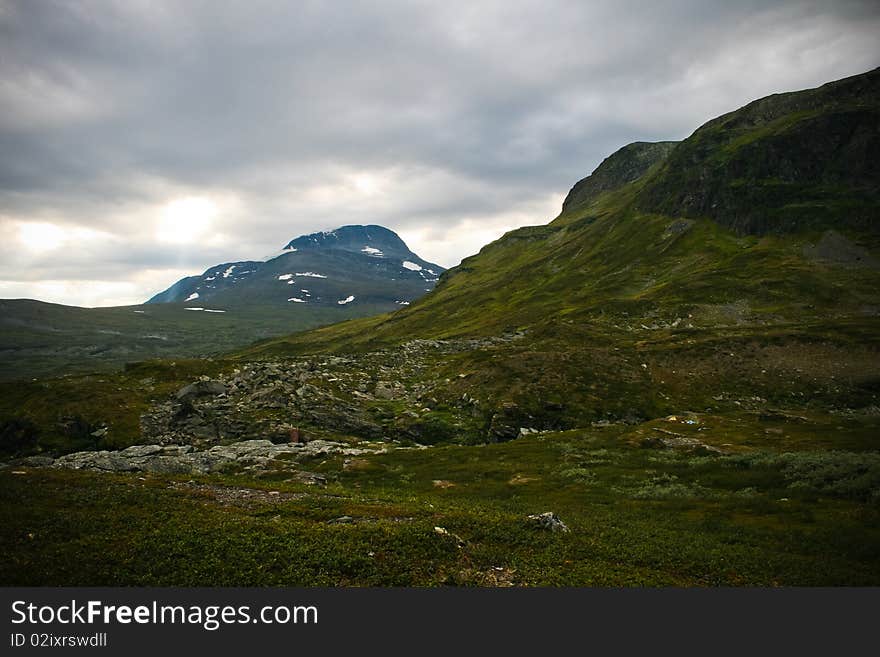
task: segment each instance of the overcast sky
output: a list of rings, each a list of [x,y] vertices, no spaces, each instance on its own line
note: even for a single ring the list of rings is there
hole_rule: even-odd
[[[265,258],[297,235],[354,223],[378,223],[397,231],[421,257],[450,267],[511,228],[553,220],[569,188],[609,154],[629,141],[683,139],[706,120],[770,93],[810,87],[880,66],[880,2],[621,1],[449,2],[248,2],[128,0],[95,2],[0,1],[0,298],[26,297],[77,305],[137,304],[180,278],[224,261]]]

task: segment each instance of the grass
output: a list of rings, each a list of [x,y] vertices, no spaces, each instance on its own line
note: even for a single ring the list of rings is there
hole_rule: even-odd
[[[0,300],[0,349],[4,353],[0,365],[0,381],[52,377],[72,374],[118,371],[125,363],[153,359],[195,358],[218,355],[263,339],[340,321],[351,317],[386,312],[387,305],[366,304],[350,307],[304,309],[295,305],[224,305],[225,313],[186,312],[183,304],[154,304],[142,306],[103,308],[81,308],[28,300]]]
[[[236,475],[195,478],[202,488],[171,477],[106,475],[33,469],[0,472],[0,545],[7,556],[0,570],[4,585],[419,585],[608,585],[615,586],[814,585],[877,584],[880,580],[880,513],[877,503],[877,456],[840,453],[765,454],[714,458],[631,447],[611,433],[578,431],[537,436],[499,445],[439,447],[363,458],[357,468],[344,468],[342,458],[311,464],[332,480],[326,489]],[[244,488],[290,495],[248,504],[223,504],[211,492],[212,488]],[[572,530],[567,534],[546,532],[529,525],[526,515],[553,509]],[[354,518],[352,524],[327,524],[344,514]],[[440,526],[465,542],[435,532]]]

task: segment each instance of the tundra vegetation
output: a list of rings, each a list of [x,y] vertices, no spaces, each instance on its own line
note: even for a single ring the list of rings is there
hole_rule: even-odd
[[[368,585],[557,586],[876,585],[880,583],[880,240],[878,232],[880,70],[811,90],[768,97],[707,123],[682,143],[632,144],[612,155],[575,188],[552,223],[513,231],[441,275],[434,290],[401,310],[240,346],[210,358],[131,361],[123,369],[0,383],[0,437],[6,466],[0,471],[0,581],[8,585]]]

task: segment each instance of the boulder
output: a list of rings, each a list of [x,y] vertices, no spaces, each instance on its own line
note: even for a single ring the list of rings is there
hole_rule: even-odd
[[[138,469],[147,472],[158,474],[189,474],[193,472],[193,464],[187,459],[169,456],[155,456],[144,459],[142,463],[137,463]]]
[[[544,530],[555,532],[562,532],[566,533],[570,531],[568,527],[564,524],[554,512],[548,512],[550,511],[539,514],[534,514],[527,517],[529,521]]]
[[[119,454],[127,458],[144,457],[154,455],[162,452],[163,448],[162,446],[153,444],[155,445],[137,445],[126,448],[120,451]]]
[[[462,548],[466,546],[466,542],[458,535],[449,531],[445,528],[440,526],[435,526],[434,529],[435,534],[454,543],[458,548]]]
[[[395,399],[398,395],[396,390],[388,382],[380,381],[375,385],[374,395],[377,399],[386,400],[390,400]]]
[[[180,401],[190,401],[196,398],[214,396],[227,393],[227,388],[224,384],[217,381],[209,380],[199,380],[180,389],[176,394],[176,398]]]
[[[324,476],[313,472],[299,470],[293,473],[291,478],[288,481],[300,482],[309,485],[326,485],[328,479]]]
[[[119,452],[99,451],[97,452],[81,452],[65,455],[55,460],[53,466],[58,468],[81,469],[115,472],[123,472],[134,471],[138,469],[132,462],[132,460],[120,455]]]

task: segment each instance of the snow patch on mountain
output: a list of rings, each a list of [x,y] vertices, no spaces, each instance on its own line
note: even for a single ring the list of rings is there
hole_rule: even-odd
[[[350,295],[344,299],[336,301],[340,305],[344,305],[349,303],[355,300],[355,296]]]
[[[402,266],[406,269],[417,272],[422,270],[422,267],[419,265],[410,261],[403,261]]]

